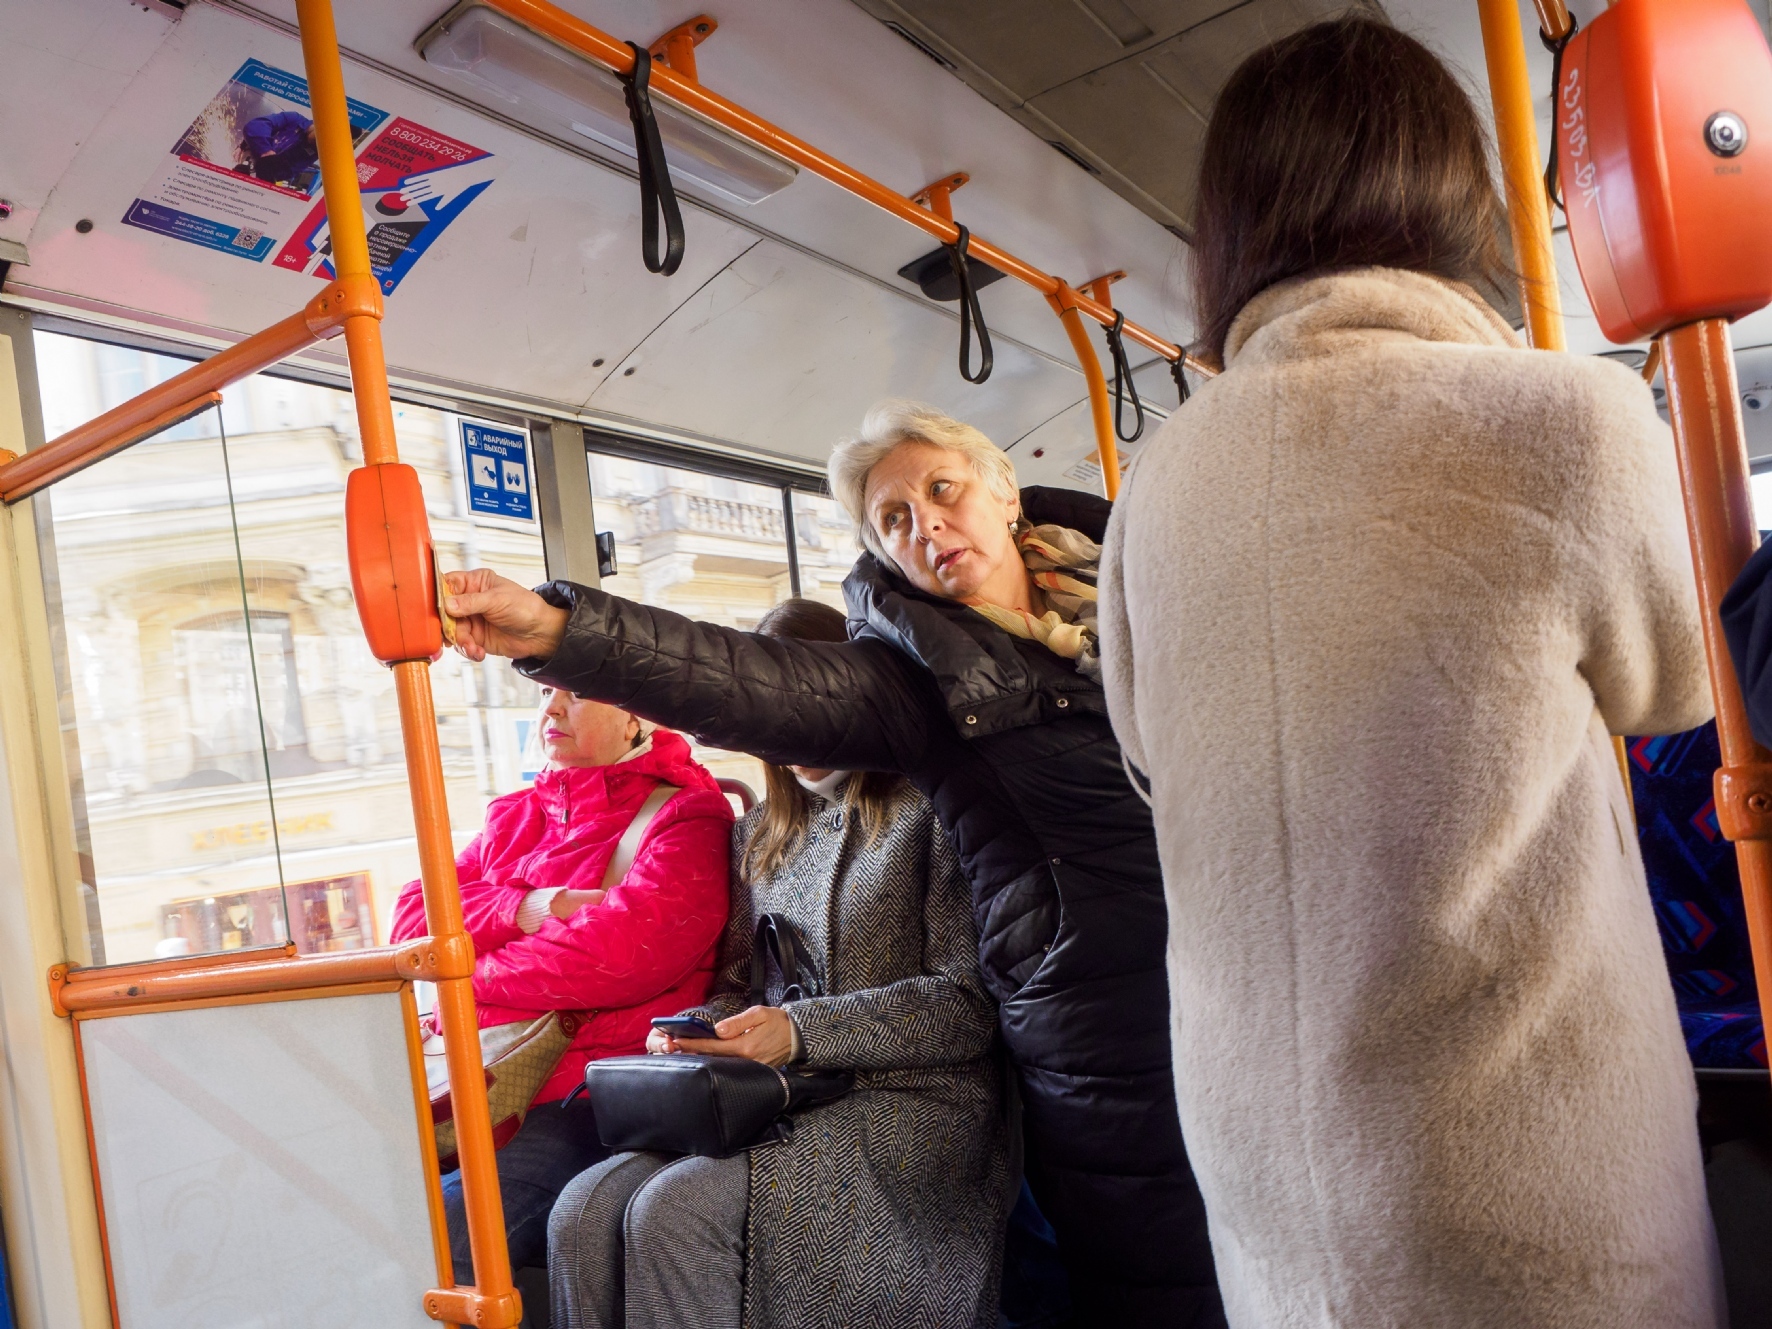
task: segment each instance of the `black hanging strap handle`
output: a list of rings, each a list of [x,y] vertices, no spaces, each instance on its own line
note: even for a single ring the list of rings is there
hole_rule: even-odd
[[[1120,441],[1130,443],[1140,438],[1145,426],[1145,414],[1135,385],[1123,342],[1122,331],[1125,320],[1123,311],[1115,310],[1115,322],[1104,329],[1114,368],[1113,388],[1115,401],[1114,416],[1115,432]],[[1125,398],[1129,392],[1135,415],[1135,423],[1131,433],[1125,431],[1123,421]]]
[[[969,238],[968,228],[956,223],[958,233],[957,242],[948,246],[949,256],[959,287],[961,326],[959,369],[961,376],[970,383],[982,384],[990,377],[994,363],[991,341],[978,300],[967,257]],[[976,324],[980,353],[977,374],[970,371],[972,329]]]
[[[648,50],[628,41],[635,57],[633,69],[624,79],[625,95],[634,131],[642,207],[643,257],[648,271],[668,276],[678,271],[685,248],[684,227],[661,138],[650,100],[649,81],[652,60]],[[665,226],[665,248],[661,257],[659,253],[658,214],[662,212]]]
[[[1552,39],[1540,30],[1540,41],[1553,56],[1553,71],[1551,101],[1552,113],[1549,154],[1544,175],[1544,186],[1550,205],[1566,211],[1559,178],[1558,145],[1558,122],[1560,117],[1561,75],[1564,51],[1578,30],[1580,24],[1571,13],[1569,31],[1559,39]]]
[[[1184,358],[1179,356],[1174,360],[1170,362],[1170,371],[1178,392],[1179,404],[1185,405],[1190,396],[1190,391],[1185,375]]]

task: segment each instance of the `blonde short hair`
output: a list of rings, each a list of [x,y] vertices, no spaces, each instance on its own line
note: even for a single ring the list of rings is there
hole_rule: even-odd
[[[885,399],[868,410],[857,433],[836,444],[828,465],[829,486],[856,525],[861,546],[895,571],[900,570],[885,551],[879,534],[868,520],[866,508],[867,480],[872,468],[903,443],[916,441],[961,453],[995,498],[1010,504],[1019,501],[1019,489],[1013,460],[978,429],[924,404],[904,399]]]

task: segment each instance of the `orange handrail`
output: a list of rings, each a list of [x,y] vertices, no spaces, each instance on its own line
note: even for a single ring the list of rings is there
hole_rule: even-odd
[[[1537,139],[1532,93],[1519,14],[1515,0],[1478,0],[1499,154],[1502,162],[1506,202],[1529,344],[1538,349],[1565,351],[1566,347],[1548,204],[1542,180],[1543,163]]]
[[[428,663],[421,659],[392,663],[420,858],[421,887],[430,939],[448,962],[437,978],[437,1015],[441,1028],[460,1157],[464,1208],[475,1276],[474,1287],[432,1289],[423,1300],[431,1318],[497,1329],[508,1329],[521,1319],[521,1300],[512,1283],[472,983],[472,947],[464,927]],[[336,270],[342,284],[374,290],[331,0],[295,0]],[[342,323],[366,467],[399,462],[380,328],[380,295],[371,307],[349,310]]]
[[[226,956],[179,957],[146,965],[75,969],[60,964],[50,971],[51,997],[58,1015],[109,1013],[168,1002],[205,1000],[218,997],[284,992],[390,980],[437,980],[441,975],[471,970],[472,956],[461,940],[449,948],[428,937],[389,947],[303,956],[288,956],[282,948],[259,958],[227,960]]]
[[[1725,320],[1710,318],[1660,335],[1670,419],[1673,427],[1697,581],[1722,764],[1715,778],[1715,804],[1721,830],[1735,844],[1752,958],[1763,1017],[1772,1023],[1772,754],[1755,742],[1719,617],[1721,599],[1759,543],[1749,484],[1749,467],[1729,329]]]
[[[1078,307],[1081,298],[1075,290],[1061,282],[1058,291],[1047,298],[1061,320],[1083,372],[1087,386],[1105,496],[1111,501],[1118,497],[1121,480],[1117,442],[1106,382],[1097,354],[1082,323]]]
[[[336,336],[351,315],[372,309],[379,318],[380,292],[372,277],[367,282],[338,280],[328,285],[300,311],[222,351],[28,453],[0,463],[0,500],[9,504],[178,422],[182,412],[204,409],[203,398],[291,356],[319,340]]]
[[[927,232],[945,245],[958,242],[958,229],[953,221],[917,203],[702,86],[697,80],[655,64],[650,73],[650,88],[749,141],[788,160]],[[487,6],[622,76],[632,71],[633,51],[624,43],[545,0],[486,0]],[[969,239],[968,254],[1029,285],[1048,297],[1058,295],[1062,281],[975,235]],[[1184,358],[1183,348],[1128,320],[1122,334],[1169,360]],[[1075,294],[1076,308],[1105,326],[1114,322],[1113,311],[1086,296]],[[1215,370],[1191,356],[1185,356],[1186,364],[1206,375]]]
[[[1548,202],[1543,185],[1534,109],[1519,12],[1513,0],[1478,0],[1499,155],[1502,161],[1506,203],[1528,343],[1532,348],[1564,352],[1567,348]],[[1613,749],[1628,804],[1633,804],[1628,754],[1622,737],[1613,737]],[[1538,0],[1541,19],[1549,24],[1548,10],[1560,11],[1565,33],[1570,19],[1561,0]]]
[[[0,466],[0,501],[10,505],[121,450],[152,437],[222,403],[221,392],[208,391],[176,404],[142,422],[68,443],[68,435]]]

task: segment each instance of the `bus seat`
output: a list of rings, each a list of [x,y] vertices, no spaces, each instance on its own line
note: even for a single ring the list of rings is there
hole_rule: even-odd
[[[718,778],[717,783],[722,793],[737,801],[741,815],[750,811],[755,807],[757,800],[754,792],[748,784],[735,778]]]
[[[1758,1002],[1734,846],[1720,833],[1714,803],[1711,776],[1721,761],[1714,722],[1681,734],[1633,738],[1627,742],[1641,853],[1687,1046],[1695,1067],[1748,1069],[1768,1066],[1765,1032]]]

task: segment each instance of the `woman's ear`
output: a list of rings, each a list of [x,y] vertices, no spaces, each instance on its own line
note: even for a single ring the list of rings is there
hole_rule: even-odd
[[[631,745],[637,745],[641,735],[641,720],[629,712],[623,738]]]

